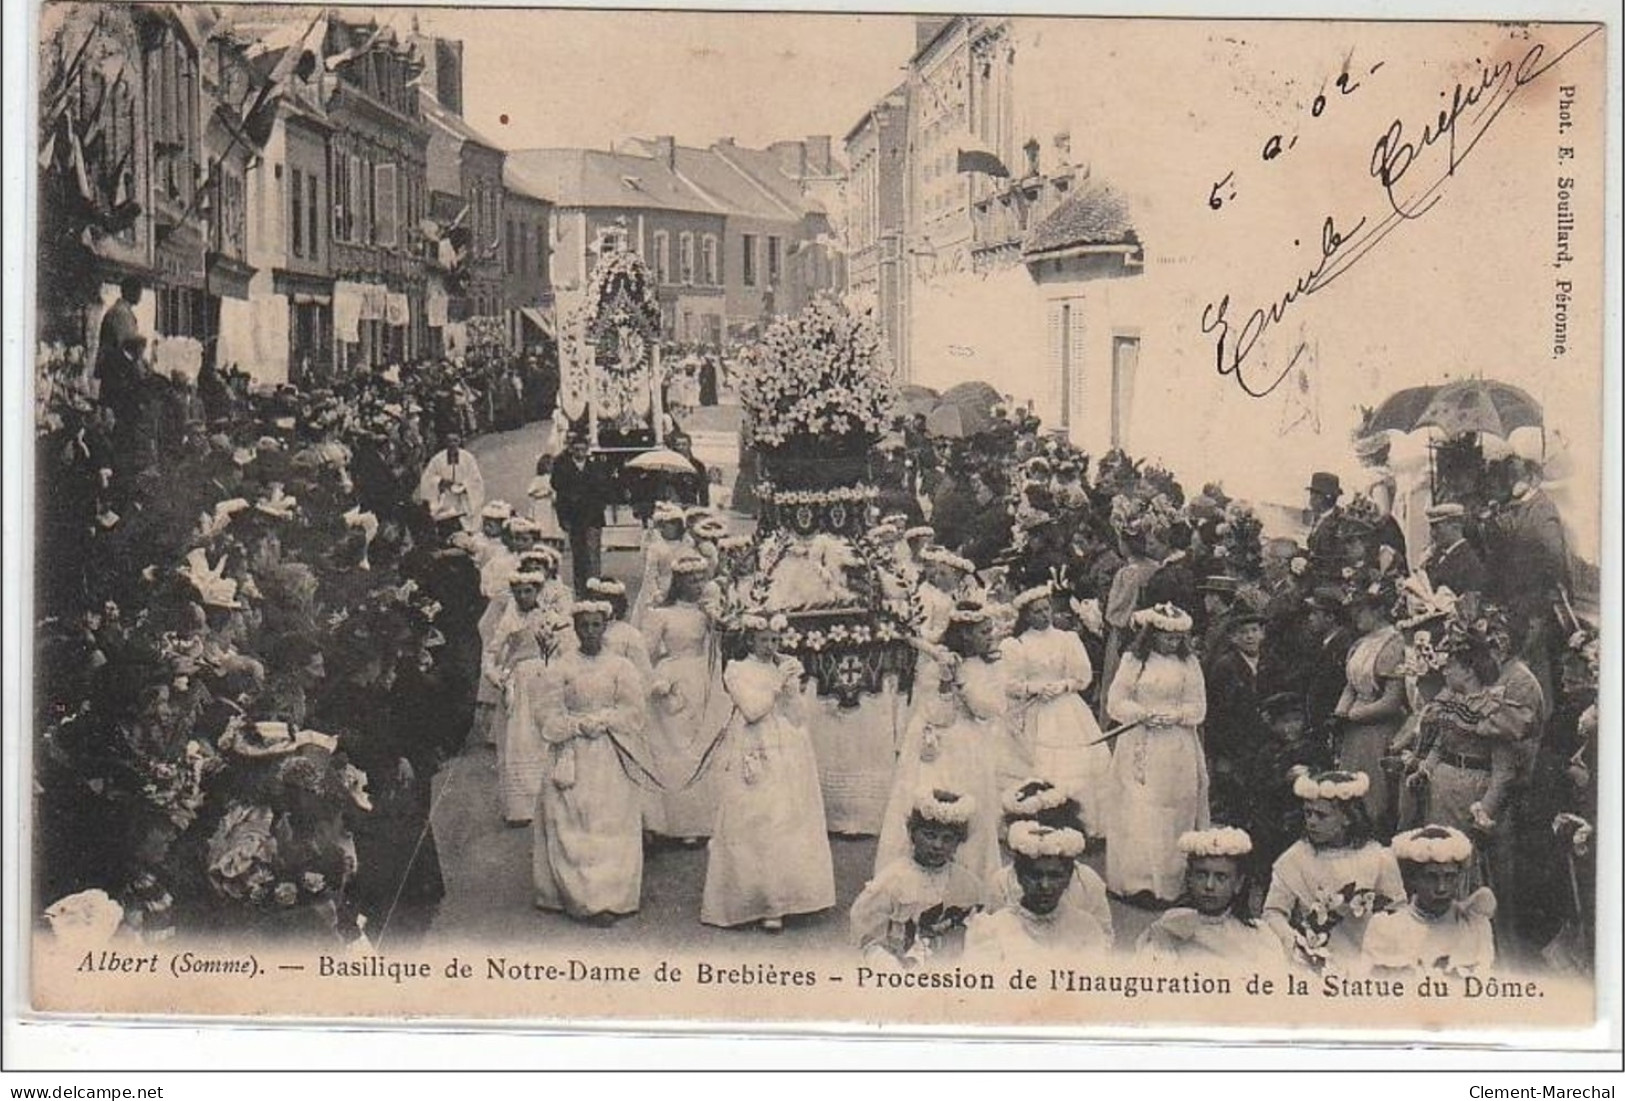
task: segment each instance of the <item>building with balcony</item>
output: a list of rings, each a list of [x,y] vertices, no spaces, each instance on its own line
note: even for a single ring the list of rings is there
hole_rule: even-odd
[[[904,261],[906,222],[905,189],[907,165],[907,85],[901,85],[873,106],[846,135],[844,141],[848,172],[845,219],[847,299],[859,308],[870,310],[881,328],[895,369],[901,374],[906,371],[907,333],[907,285]]]

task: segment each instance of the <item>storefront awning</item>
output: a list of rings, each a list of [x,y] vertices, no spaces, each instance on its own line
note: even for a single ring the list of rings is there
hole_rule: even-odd
[[[520,315],[537,328],[541,333],[550,338],[555,336],[550,319],[537,307],[520,307]]]

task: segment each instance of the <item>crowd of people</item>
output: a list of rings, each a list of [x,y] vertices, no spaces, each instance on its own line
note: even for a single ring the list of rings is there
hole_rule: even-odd
[[[152,936],[176,927],[288,930],[372,942],[423,930],[443,889],[429,816],[429,777],[470,739],[495,745],[502,819],[532,833],[534,903],[598,926],[639,910],[646,852],[707,846],[702,923],[768,929],[838,905],[816,754],[805,716],[810,691],[795,624],[762,600],[760,542],[710,507],[704,468],[650,505],[636,593],[604,571],[599,540],[616,487],[583,435],[541,463],[524,506],[490,500],[464,439],[487,428],[454,364],[372,372],[317,390],[250,390],[225,379],[163,380],[142,371],[140,342],[113,326],[90,372],[73,352],[42,348],[40,366],[37,759],[41,894],[105,902]],[[1128,948],[1160,961],[1205,955],[1352,971],[1533,960],[1589,966],[1597,634],[1573,613],[1562,524],[1531,462],[1432,503],[1429,548],[1406,547],[1380,439],[1361,443],[1370,486],[1351,495],[1327,472],[1307,479],[1311,518],[1305,539],[1265,538],[1259,516],[1212,483],[1189,497],[1172,474],[1113,451],[1095,464],[1027,416],[997,409],[988,432],[944,442],[907,422],[877,450],[864,546],[887,563],[880,582],[913,610],[915,662],[872,879],[850,908],[852,938],[868,960],[896,964],[1116,951],[1113,904],[1157,915]]]

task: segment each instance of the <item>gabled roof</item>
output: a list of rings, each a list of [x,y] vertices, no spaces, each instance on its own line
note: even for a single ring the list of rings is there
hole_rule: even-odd
[[[1108,185],[1086,183],[1060,203],[1049,215],[1032,227],[1023,244],[1023,255],[1028,256],[1077,247],[1136,245],[1140,244],[1127,201]]]
[[[562,207],[647,208],[710,214],[722,213],[715,204],[684,183],[659,160],[633,154],[584,149],[535,149],[510,151],[506,159],[518,178],[531,184],[529,189]]]
[[[504,188],[510,192],[544,202],[554,201],[543,186],[529,174],[515,167],[511,155],[504,160],[502,180]]]
[[[420,103],[425,117],[432,123],[438,125],[460,141],[471,143],[492,151],[502,152],[502,147],[481,133],[460,116],[444,108],[431,93],[420,87],[419,92]]]
[[[776,195],[772,188],[730,164],[714,150],[677,146],[674,151],[676,174],[712,204],[714,209],[721,213],[768,220],[799,221],[802,216],[800,206],[785,202]],[[626,145],[652,157],[657,155],[656,144],[644,139],[632,139]]]
[[[717,154],[772,192],[776,199],[792,209],[807,213],[824,213],[823,204],[803,192],[801,184],[780,169],[776,155],[769,150],[759,150],[731,144],[712,147]]]

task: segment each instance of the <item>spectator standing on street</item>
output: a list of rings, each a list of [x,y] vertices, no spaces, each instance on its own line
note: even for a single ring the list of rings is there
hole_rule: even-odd
[[[570,437],[566,452],[554,461],[552,472],[552,486],[557,517],[568,538],[571,560],[572,580],[578,596],[586,596],[586,581],[601,574],[602,534],[607,508],[614,494],[610,471],[592,454],[590,442],[585,435],[577,433]]]

